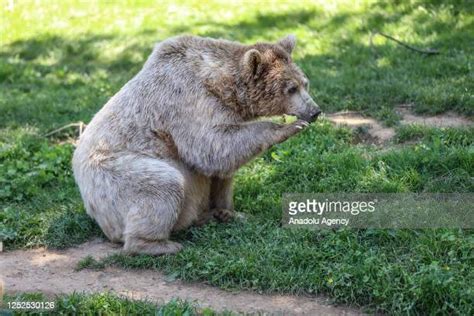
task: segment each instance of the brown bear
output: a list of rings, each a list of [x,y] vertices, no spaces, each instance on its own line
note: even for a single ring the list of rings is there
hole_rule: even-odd
[[[291,53],[295,46],[295,37],[289,36],[276,43],[258,43],[254,45],[244,45],[235,42],[190,36],[180,36],[165,40],[157,45],[139,73],[114,95],[94,117],[81,137],[73,158],[73,170],[88,214],[94,218],[111,241],[124,243],[124,250],[129,253],[143,253],[155,255],[178,252],[181,248],[181,244],[169,240],[170,232],[196,224],[203,224],[214,217],[224,221],[233,216],[232,179],[237,169],[273,145],[284,141],[304,128],[320,114],[320,110],[308,93],[308,80],[303,73],[292,61]],[[300,119],[290,124],[281,124],[256,119],[262,117],[285,114],[294,115]]]

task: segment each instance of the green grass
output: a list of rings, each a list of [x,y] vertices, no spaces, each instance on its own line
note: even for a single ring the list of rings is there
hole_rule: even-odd
[[[436,128],[419,125],[402,125],[397,128],[397,133],[395,141],[396,143],[413,142],[421,140],[421,139],[433,142],[438,142],[443,145],[454,145],[468,147],[473,145],[474,139],[474,128]]]
[[[435,113],[451,110],[471,117],[474,109],[472,59],[474,51],[474,8],[470,1],[410,1],[384,2],[344,1],[284,2],[268,5],[225,2],[203,4],[199,1],[157,5],[142,1],[102,2],[96,5],[81,1],[40,2],[16,2],[14,11],[7,11],[2,2],[1,36],[0,61],[0,235],[7,249],[45,245],[56,248],[64,248],[102,234],[95,223],[86,215],[71,173],[70,162],[73,146],[64,141],[74,133],[47,139],[40,135],[65,124],[81,120],[87,123],[98,109],[139,70],[155,42],[183,32],[206,36],[223,37],[249,43],[259,40],[274,40],[288,33],[294,33],[299,39],[294,59],[310,77],[312,94],[325,111],[359,110],[396,126],[399,119],[393,108],[408,103],[419,113]],[[249,215],[247,223],[213,224],[173,236],[186,246],[178,255],[158,258],[113,256],[98,262],[86,258],[78,268],[100,268],[108,263],[137,268],[157,268],[177,278],[203,281],[225,288],[288,293],[327,294],[336,301],[391,314],[472,314],[474,303],[474,236],[470,230],[353,230],[321,231],[292,230],[281,228],[281,193],[289,192],[474,192],[474,171],[473,128],[439,129],[416,126],[397,127],[396,146],[382,151],[372,147],[353,144],[355,136],[347,129],[333,127],[321,120],[299,136],[274,148],[239,172],[235,184],[236,209]],[[416,47],[439,49],[439,56],[423,56],[376,35],[373,47],[368,44],[372,30],[384,31]]]
[[[76,189],[70,165],[72,156],[73,146],[69,144],[54,144],[31,133],[11,133],[5,132],[0,135],[0,237],[6,241],[7,247],[28,247],[40,245],[45,245],[60,248],[83,242],[95,235],[101,235],[100,230],[94,222],[85,214],[78,190]]]
[[[77,264],[75,270],[78,271],[85,269],[91,269],[100,270],[105,268],[105,262],[96,259],[90,255],[88,255],[80,260]]]
[[[208,308],[197,308],[194,303],[177,299],[164,304],[159,305],[147,300],[133,300],[106,292],[105,293],[95,294],[75,293],[67,295],[59,295],[52,298],[48,297],[41,293],[23,293],[4,297],[3,304],[0,304],[0,314],[2,311],[12,311],[14,315],[120,315],[134,315],[141,316],[146,315],[169,316],[173,315],[180,316],[186,316],[201,315],[205,316],[222,315],[233,315],[229,312],[217,313]],[[51,301],[54,305],[54,308],[39,310],[13,310],[8,308],[8,302],[43,302],[44,306],[52,307]]]

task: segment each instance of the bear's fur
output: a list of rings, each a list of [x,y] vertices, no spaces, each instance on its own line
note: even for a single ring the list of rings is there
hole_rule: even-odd
[[[163,41],[157,45],[140,72],[112,97],[94,117],[81,137],[73,158],[73,170],[88,214],[94,218],[111,241],[124,243],[124,250],[130,253],[164,254],[178,252],[181,248],[180,244],[169,240],[170,232],[196,224],[203,224],[214,217],[225,221],[233,214],[232,191],[232,177],[236,170],[264,150],[293,136],[316,118],[320,111],[307,92],[308,80],[291,59],[291,52],[295,45],[295,37],[289,36],[275,44],[263,43],[248,46],[229,41],[189,36],[180,36]],[[267,121],[255,121],[258,117],[282,114],[296,115],[301,119],[291,124],[283,125]]]

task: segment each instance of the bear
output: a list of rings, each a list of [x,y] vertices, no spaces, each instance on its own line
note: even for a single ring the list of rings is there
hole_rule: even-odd
[[[247,45],[231,41],[186,35],[180,35],[158,43],[140,71],[114,95],[92,119],[81,136],[73,155],[73,173],[87,212],[98,224],[111,242],[123,243],[123,252],[130,254],[164,255],[176,253],[183,247],[180,243],[170,240],[170,233],[195,225],[202,225],[213,219],[225,222],[234,216],[232,192],[233,176],[239,168],[270,147],[294,136],[318,118],[321,110],[308,93],[309,80],[291,58],[297,39],[291,34],[275,43],[263,42]],[[285,114],[296,116],[297,120],[291,123],[281,124],[261,118]]]

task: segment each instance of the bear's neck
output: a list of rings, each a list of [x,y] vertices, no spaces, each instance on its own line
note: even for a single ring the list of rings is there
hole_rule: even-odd
[[[232,76],[226,75],[219,78],[209,79],[205,81],[208,91],[220,100],[223,106],[229,109],[242,119],[246,121],[255,118],[255,116],[249,104],[249,99],[246,92],[246,85],[240,78]]]
[[[250,120],[256,116],[252,113],[247,93],[248,87],[247,80],[242,75],[242,71],[240,66],[240,62],[246,50],[244,46],[238,46],[232,45],[224,50],[214,51],[211,53],[205,54],[201,53],[199,65],[199,73],[205,84],[208,91],[220,100],[223,106],[229,109],[243,120]]]

